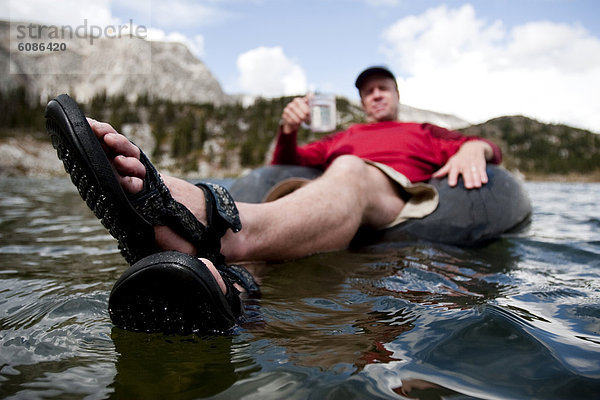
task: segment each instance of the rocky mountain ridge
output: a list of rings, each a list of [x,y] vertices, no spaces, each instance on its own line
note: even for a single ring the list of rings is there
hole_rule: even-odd
[[[196,58],[185,45],[178,43],[150,41],[136,37],[116,39],[98,38],[90,43],[86,38],[52,42],[51,31],[41,30],[42,37],[34,40],[18,39],[18,28],[32,24],[0,21],[0,68],[3,72],[0,76],[0,90],[5,91],[24,86],[30,100],[44,102],[60,93],[70,93],[81,102],[86,102],[99,93],[105,93],[110,96],[123,94],[132,102],[142,94],[158,98],[167,98],[171,101],[220,104],[231,103],[232,98],[224,93],[219,83],[203,62]],[[50,43],[65,44],[65,50],[49,51],[34,51],[30,49],[34,43],[46,46]],[[19,43],[24,50],[18,49]],[[23,48],[26,43],[29,47]]]
[[[462,129],[463,133],[490,139],[500,146],[504,155],[504,165],[511,170],[517,170],[529,177],[552,176],[586,176],[590,179],[600,180],[600,135],[581,129],[575,128],[562,124],[548,124],[522,116],[504,116],[492,119],[484,123]]]

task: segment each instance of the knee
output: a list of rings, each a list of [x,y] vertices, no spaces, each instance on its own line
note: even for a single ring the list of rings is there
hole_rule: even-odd
[[[367,164],[360,158],[356,156],[352,155],[343,155],[336,158],[329,167],[326,172],[330,174],[340,174],[348,178],[355,177],[361,178],[367,171]]]

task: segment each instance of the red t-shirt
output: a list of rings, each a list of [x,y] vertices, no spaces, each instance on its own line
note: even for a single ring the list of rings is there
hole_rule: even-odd
[[[272,164],[286,164],[306,166],[326,169],[337,156],[344,155],[351,155],[390,166],[404,175],[412,182],[426,181],[453,156],[464,142],[471,140],[484,140],[492,146],[493,156],[491,163],[500,164],[502,156],[499,147],[490,141],[476,137],[471,137],[430,124],[406,123],[394,121],[366,124],[355,124],[345,131],[332,134],[318,141],[301,146],[296,145],[296,134],[285,135],[279,132]]]

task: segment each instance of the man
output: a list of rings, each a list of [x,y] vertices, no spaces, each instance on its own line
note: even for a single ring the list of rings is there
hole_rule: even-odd
[[[274,164],[293,164],[325,168],[332,159],[341,154],[353,154],[367,160],[391,166],[409,178],[411,182],[428,180],[432,177],[442,177],[448,175],[448,181],[451,186],[456,186],[458,176],[462,175],[466,188],[478,188],[487,182],[486,161],[500,163],[501,155],[499,148],[491,142],[478,138],[468,138],[456,133],[428,124],[422,125],[399,123],[399,93],[394,75],[385,67],[371,67],[362,72],[356,80],[356,84],[369,124],[354,126],[347,131],[301,148],[296,148],[295,137],[299,126],[309,118],[310,111],[307,98],[297,98],[286,107],[283,113],[282,124],[274,157]],[[422,140],[439,139],[427,143],[422,146]],[[437,170],[436,163],[443,167]],[[437,150],[441,154],[430,154]]]
[[[472,140],[438,128],[397,122],[399,95],[394,76],[384,67],[366,69],[355,82],[371,124],[360,125],[325,140],[302,147],[296,147],[295,132],[309,114],[307,98],[296,98],[285,109],[274,162],[319,166],[325,168],[323,175],[290,194],[272,202],[257,204],[239,203],[235,204],[224,189],[210,184],[195,185],[180,179],[159,175],[141,150],[107,124],[88,119],[89,126],[73,101],[64,95],[50,102],[46,111],[49,132],[60,157],[85,200],[119,242],[122,253],[133,267],[115,286],[109,303],[113,320],[151,314],[156,308],[138,299],[159,297],[170,306],[185,307],[177,291],[178,281],[171,278],[169,265],[195,272],[194,279],[203,281],[203,287],[212,286],[205,294],[210,304],[202,309],[219,309],[209,314],[229,314],[239,316],[239,298],[232,292],[231,275],[223,264],[237,261],[293,259],[315,253],[347,248],[360,227],[382,228],[396,224],[410,198],[405,195],[411,184],[399,169],[407,168],[407,178],[419,180],[448,175],[450,185],[455,185],[460,174],[468,188],[479,187],[487,181],[486,160],[499,162],[499,150],[491,143],[481,140]],[[381,131],[385,137],[410,134],[399,149],[388,152],[381,147]],[[146,316],[137,321],[115,322],[119,326],[137,326],[136,330],[149,330]],[[169,295],[158,288],[146,291],[156,279],[172,283]],[[152,254],[170,250],[193,256],[171,258],[168,252],[156,258]],[[154,325],[159,331],[172,318],[158,315]],[[409,141],[423,135],[429,135],[415,147]],[[226,327],[232,324],[233,318],[226,318],[221,324]],[[420,155],[428,142],[438,143]],[[120,296],[132,291],[138,291],[134,297]],[[153,278],[141,279],[143,270]],[[369,143],[370,132],[378,143]],[[410,160],[416,160],[418,167],[411,166]],[[388,159],[396,154],[400,160]]]

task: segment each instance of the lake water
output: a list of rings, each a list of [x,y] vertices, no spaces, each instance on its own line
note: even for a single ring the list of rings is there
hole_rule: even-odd
[[[391,398],[450,399],[593,399],[600,395],[600,184],[525,183],[535,209],[530,231],[476,249],[415,242],[389,243],[360,249],[319,255],[277,265],[257,265],[262,283],[263,298],[248,305],[251,321],[231,337],[184,337],[131,333],[113,327],[107,313],[108,292],[126,266],[112,239],[80,199],[69,179],[0,178],[0,398],[13,399],[134,399],[201,398],[232,399],[387,399]]]

